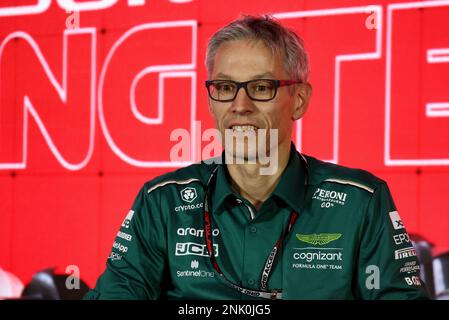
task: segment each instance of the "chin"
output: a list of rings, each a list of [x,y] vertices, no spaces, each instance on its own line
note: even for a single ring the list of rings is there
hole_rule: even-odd
[[[232,163],[237,164],[250,163],[254,164],[257,162],[258,148],[254,147],[250,149],[249,148],[247,143],[244,144],[240,144],[232,148],[232,146],[228,146],[225,148],[227,156],[232,158]]]

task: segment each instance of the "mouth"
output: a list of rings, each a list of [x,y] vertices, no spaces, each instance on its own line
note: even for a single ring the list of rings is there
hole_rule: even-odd
[[[255,133],[258,129],[256,126],[252,125],[244,124],[246,125],[232,125],[228,128],[234,131],[232,132],[243,133]]]

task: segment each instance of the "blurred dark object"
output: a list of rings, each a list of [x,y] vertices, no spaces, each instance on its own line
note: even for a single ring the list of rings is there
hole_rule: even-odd
[[[433,262],[434,277],[435,295],[436,300],[449,300],[449,252],[445,252],[434,257]]]
[[[432,253],[434,244],[428,241],[424,238],[419,235],[415,234],[410,234],[410,239],[416,251],[417,256],[420,263],[420,276],[425,284],[429,296],[433,299],[435,298],[435,289],[434,279],[433,260]]]
[[[26,285],[22,293],[21,299],[40,300],[81,300],[88,291],[90,289],[83,280],[76,278],[77,283],[79,283],[79,287],[71,289],[66,285],[67,278],[72,276],[65,274],[54,274],[54,268],[49,268],[36,273],[33,277],[29,284]]]

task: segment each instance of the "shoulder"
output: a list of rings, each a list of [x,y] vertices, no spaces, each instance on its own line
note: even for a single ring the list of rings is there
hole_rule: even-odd
[[[174,187],[176,188],[197,185],[205,186],[211,174],[216,165],[215,162],[211,161],[206,162],[202,161],[201,162],[190,165],[164,174],[156,177],[146,182],[143,188],[146,194],[151,194],[157,191],[163,192]]]
[[[378,189],[384,185],[387,185],[385,181],[365,170],[347,167],[319,160],[313,157],[307,155],[303,155],[309,166],[310,184],[315,185],[319,185],[323,183],[328,183],[337,184],[351,188],[356,188],[372,194]]]

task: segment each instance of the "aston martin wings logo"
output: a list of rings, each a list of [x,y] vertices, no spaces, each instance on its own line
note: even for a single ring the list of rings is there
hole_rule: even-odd
[[[340,233],[323,233],[317,234],[313,233],[315,234],[296,234],[296,236],[300,241],[314,245],[324,245],[336,240],[340,238],[343,235]]]

